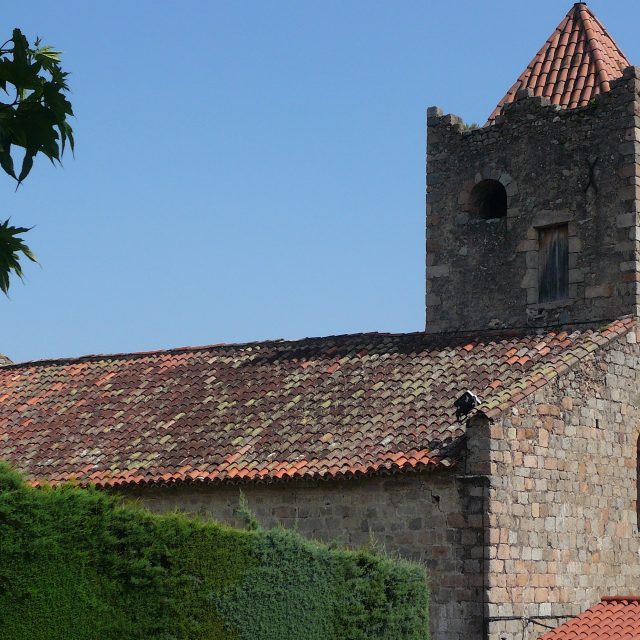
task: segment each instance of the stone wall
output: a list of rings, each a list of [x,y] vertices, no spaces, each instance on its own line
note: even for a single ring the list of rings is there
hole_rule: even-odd
[[[307,537],[358,547],[374,541],[390,553],[424,563],[429,573],[432,593],[431,618],[432,640],[535,640],[545,631],[543,625],[554,626],[592,606],[604,595],[637,593],[640,583],[639,536],[636,509],[638,439],[640,428],[640,349],[636,331],[590,355],[492,423],[479,412],[468,422],[468,456],[455,470],[321,483],[303,482],[242,486],[250,507],[265,528],[279,525],[294,528]],[[205,515],[236,526],[244,525],[238,514],[239,487],[228,485],[203,487],[147,488],[128,493],[154,511],[181,510]]]
[[[337,541],[349,547],[368,545],[372,539],[390,553],[424,563],[428,570],[431,592],[431,624],[433,640],[465,640],[482,637],[483,554],[483,488],[474,486],[473,479],[458,478],[451,472],[429,472],[420,474],[314,484],[306,482],[266,485],[244,485],[243,489],[251,509],[265,528],[280,525],[296,529],[305,536],[325,541]],[[237,526],[243,525],[237,514],[239,488],[235,486],[218,486],[207,488],[144,489],[131,494],[155,512],[178,509],[207,516]]]
[[[468,131],[458,116],[443,116],[438,107],[428,110],[427,191],[427,330],[431,332],[506,327],[540,326],[602,320],[636,312],[638,303],[637,233],[640,161],[640,69],[629,67],[621,79],[613,83],[611,91],[599,96],[588,107],[566,111],[549,105],[548,100],[521,93],[517,101],[507,106],[495,125]],[[540,303],[538,294],[539,234],[542,228],[565,223],[569,226],[569,297],[562,302]],[[485,220],[475,213],[471,195],[476,185],[483,180],[498,180],[506,190],[508,212],[505,218]]]
[[[636,333],[632,333],[614,346],[591,355],[576,368],[543,388],[527,401],[520,404],[499,422],[489,427],[491,485],[487,505],[487,611],[490,640],[518,640],[538,638],[546,629],[529,621],[523,634],[522,617],[534,618],[546,625],[555,625],[597,603],[603,595],[636,594],[640,588],[639,538],[636,513],[637,449],[640,420],[640,364]]]

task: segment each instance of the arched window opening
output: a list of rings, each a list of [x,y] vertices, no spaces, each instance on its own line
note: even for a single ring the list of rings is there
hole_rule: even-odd
[[[471,192],[471,205],[473,213],[482,220],[489,220],[502,218],[507,216],[507,195],[505,187],[497,180],[486,179],[482,181],[475,186]]]

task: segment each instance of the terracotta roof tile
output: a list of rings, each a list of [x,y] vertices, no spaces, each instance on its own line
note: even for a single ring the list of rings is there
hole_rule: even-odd
[[[540,640],[637,640],[640,636],[640,597],[632,596],[603,597],[602,601],[575,618],[570,620],[546,634],[542,636]]]
[[[107,486],[148,483],[269,481],[295,478],[322,479],[453,466],[458,459],[465,425],[456,422],[453,402],[468,388],[483,399],[480,409],[492,418],[535,391],[594,350],[634,328],[635,321],[628,317],[601,328],[558,333],[493,332],[480,335],[362,334],[300,340],[229,345],[5,365],[0,370],[0,456],[25,472],[35,484],[70,480]]]
[[[532,89],[535,96],[544,96],[550,98],[553,104],[566,108],[574,108],[587,105],[594,96],[610,90],[610,82],[622,76],[623,70],[631,64],[600,22],[584,3],[576,3],[515,83],[500,102],[488,120],[491,124],[500,113],[503,106],[514,101],[519,89]]]

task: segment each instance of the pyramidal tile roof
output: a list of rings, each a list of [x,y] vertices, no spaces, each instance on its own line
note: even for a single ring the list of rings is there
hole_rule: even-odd
[[[612,596],[602,598],[602,601],[575,618],[570,620],[541,637],[540,640],[637,640],[640,636],[640,597],[634,596]]]
[[[492,332],[471,335],[387,334],[359,334],[289,341],[276,341],[14,364],[0,367],[0,457],[25,473],[33,483],[75,481],[105,486],[192,482],[265,482],[298,479],[329,479],[451,467],[458,461],[466,425],[456,420],[454,402],[466,389],[477,393],[483,402],[478,408],[492,418],[564,373],[584,358],[635,328],[635,319],[629,316],[597,329]]]
[[[624,69],[632,65],[602,24],[584,3],[576,3],[498,105],[489,118],[488,124],[492,123],[500,113],[503,106],[514,101],[519,90],[530,89],[535,95],[549,98],[554,105],[571,109],[587,105],[592,98],[601,93],[609,91],[611,81],[621,77]]]

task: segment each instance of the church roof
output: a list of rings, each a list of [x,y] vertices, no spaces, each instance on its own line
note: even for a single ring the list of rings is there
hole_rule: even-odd
[[[539,640],[633,640],[640,637],[640,598],[635,596],[612,596],[602,598],[602,601],[578,616],[570,620],[543,636]]]
[[[544,334],[504,332],[471,336],[414,334],[361,334],[299,340],[227,345],[16,364],[0,367],[0,457],[26,473],[35,483],[73,480],[105,486],[192,481],[268,481],[299,478],[322,479],[447,467],[457,462],[464,428],[455,418],[454,402],[467,388],[481,396],[480,409],[491,418],[531,394],[584,357],[635,327],[633,318],[616,321],[600,330],[552,331]]]
[[[519,90],[531,89],[535,95],[549,98],[553,104],[566,108],[584,107],[598,94],[609,91],[611,81],[621,77],[624,69],[631,64],[596,16],[591,12],[585,3],[576,3],[498,105],[489,118],[489,124],[499,115],[503,106],[514,101]]]

